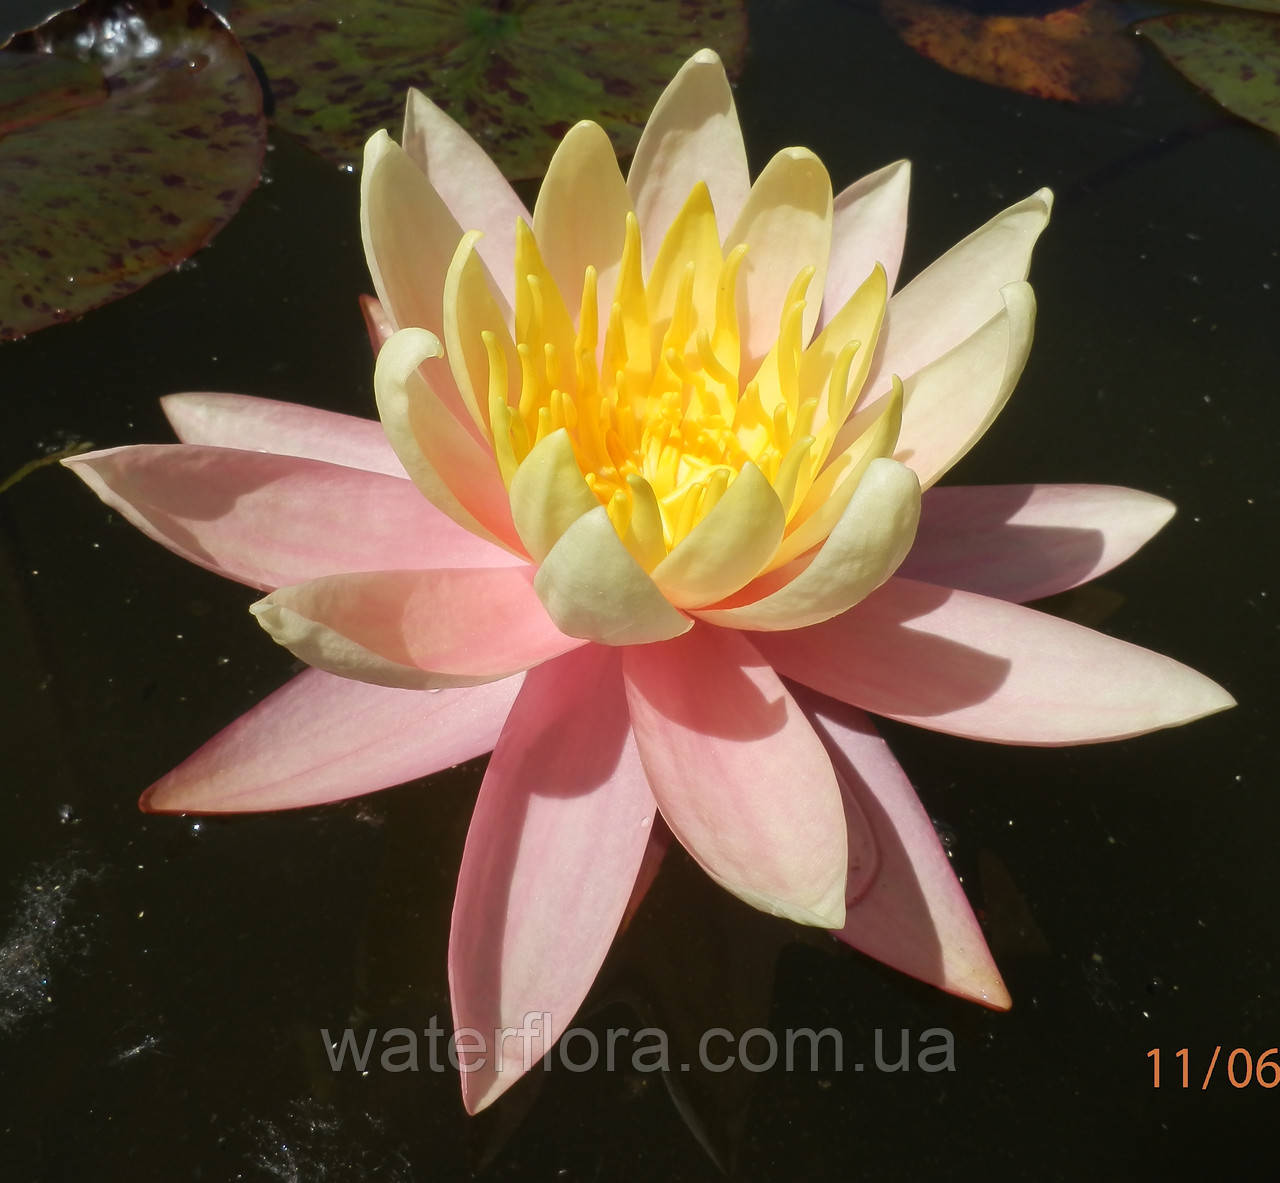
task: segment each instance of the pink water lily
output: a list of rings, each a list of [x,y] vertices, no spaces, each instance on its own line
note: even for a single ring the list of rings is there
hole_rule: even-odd
[[[245,396],[183,393],[163,401],[181,444],[108,449],[66,461],[107,504],[182,557],[268,593],[252,609],[264,629],[311,667],[224,730],[143,794],[142,808],[166,813],[271,810],[339,800],[423,776],[490,751],[459,873],[449,957],[455,1026],[492,1033],[549,1015],[544,1052],[582,1003],[653,854],[658,817],[715,881],[753,906],[819,928],[904,972],[997,1009],[1010,1000],[929,819],[866,712],[969,738],[1053,746],[1117,739],[1187,722],[1233,704],[1221,687],[1175,661],[1021,605],[1095,577],[1133,554],[1174,512],[1161,497],[1103,486],[932,487],[989,427],[1019,376],[1032,339],[1031,250],[1050,213],[1047,191],[1005,209],[892,296],[905,233],[908,167],[900,161],[834,194],[824,166],[803,148],[781,151],[751,184],[729,84],[714,53],[689,60],[657,103],[625,180],[599,126],[574,126],[553,158],[531,217],[478,145],[421,94],[411,94],[402,145],[376,134],[365,153],[361,226],[378,300],[368,302],[380,423]],[[484,1108],[530,1066],[525,1043],[499,1044],[462,1074],[467,1109]]]

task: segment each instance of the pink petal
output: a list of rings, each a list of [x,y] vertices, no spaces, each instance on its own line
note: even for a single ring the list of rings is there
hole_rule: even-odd
[[[598,124],[583,120],[572,127],[562,139],[553,156],[540,187],[533,215],[533,232],[548,269],[576,321],[587,266],[595,267],[597,274],[597,322],[602,340],[614,299],[628,216],[632,211],[631,200],[608,135]],[[591,210],[591,217],[583,217],[584,210]]]
[[[546,615],[532,587],[532,573],[526,566],[488,569],[401,570],[334,575],[278,590],[250,607],[260,624],[275,640],[309,664],[339,675],[386,686],[422,689],[475,684],[505,678],[584,644],[561,633]]]
[[[843,924],[847,857],[844,811],[830,761],[788,691],[742,635],[701,625],[675,640],[625,649],[624,666],[633,727],[648,778],[668,826],[716,882],[758,909],[824,928]]]
[[[879,714],[951,734],[1005,743],[1052,746],[1120,739],[1186,723],[1235,705],[1230,695],[1203,675],[1166,657],[1063,620],[993,598],[896,578],[841,617],[788,634],[756,634],[756,644],[780,672],[828,695]]]
[[[146,791],[139,802],[144,811],[162,813],[247,812],[301,807],[349,798],[422,777],[481,755],[493,747],[522,680],[521,675],[471,688],[427,692],[392,689],[349,680],[311,669],[297,676],[229,725]]]
[[[638,911],[655,880],[673,840],[673,835],[659,814],[655,819],[623,917],[619,925],[619,931],[624,931]]]
[[[630,733],[616,650],[589,647],[529,673],[488,767],[468,832],[454,905],[449,960],[455,1029],[476,1031],[487,1041],[485,1053],[463,1063],[462,1094],[469,1113],[484,1108],[542,1057],[573,1019],[606,955],[630,897],[647,847],[656,809]],[[530,1035],[501,1037],[505,1028],[525,1029]]]
[[[383,345],[396,331],[395,325],[376,296],[360,295],[359,302],[369,338],[372,352],[375,358]]]
[[[267,452],[314,459],[404,478],[405,472],[386,439],[379,422],[281,401],[224,393],[178,393],[160,398],[161,407],[179,439],[184,443]]]
[[[856,802],[874,835],[880,861],[872,882],[851,893],[846,925],[837,935],[848,944],[894,968],[947,991],[995,1009],[1008,1009],[1012,1003],[977,921],[929,819],[906,776],[864,713],[799,687],[795,696],[826,746],[849,802]]]
[[[186,445],[140,445],[84,454],[64,461],[102,500],[153,539],[192,562],[256,588],[271,589],[339,572],[450,566],[487,567],[516,564],[512,556],[462,529],[432,506],[410,482],[359,469],[285,455]]]
[[[1132,555],[1170,520],[1176,508],[1163,498],[1128,488],[1094,485],[1011,485],[1007,486],[937,487],[926,493],[914,546],[898,572],[905,577],[1020,602],[1051,595],[1098,577]]]
[[[893,291],[902,257],[907,223],[907,205],[910,182],[910,161],[901,160],[882,168],[849,185],[835,198],[833,211],[832,246],[819,326],[823,327],[841,308],[879,262],[885,269],[888,291]]]

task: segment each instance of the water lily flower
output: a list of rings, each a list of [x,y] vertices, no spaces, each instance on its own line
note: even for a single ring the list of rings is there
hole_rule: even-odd
[[[1059,745],[1120,739],[1195,719],[1232,705],[1222,688],[1177,662],[1022,605],[1097,576],[1134,553],[1173,513],[1161,497],[1098,486],[934,487],[1002,409],[1029,353],[1034,313],[1028,259],[1051,209],[1044,190],[998,214],[893,295],[906,222],[908,165],[897,162],[834,194],[825,167],[806,149],[780,151],[751,183],[731,92],[715,54],[692,57],[657,102],[625,180],[603,130],[587,121],[569,130],[550,164],[531,217],[478,145],[422,94],[411,93],[402,145],[380,132],[368,144],[362,182],[362,233],[378,299],[365,307],[378,349],[375,385],[381,424],[247,396],[182,393],[163,402],[181,444],[112,448],[66,461],[106,503],[178,555],[268,593],[251,610],[269,634],[310,666],[147,790],[141,807],[158,812],[268,811],[342,799],[423,776],[490,751],[460,868],[448,959],[455,1025],[485,1033],[520,1028],[529,1014],[550,1015],[549,1044],[573,1019],[651,862],[657,818],[719,885],[757,908],[823,929],[899,970],[998,1009],[1010,999],[927,815],[868,715],[1005,744]],[[462,1093],[470,1111],[488,1104],[530,1066],[526,1046],[514,1039],[465,1067]]]

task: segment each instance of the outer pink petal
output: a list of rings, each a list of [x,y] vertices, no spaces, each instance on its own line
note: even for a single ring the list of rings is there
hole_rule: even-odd
[[[382,685],[418,689],[477,684],[509,676],[584,644],[559,632],[543,610],[531,584],[531,572],[526,568],[496,568],[481,570],[400,570],[336,575],[277,590],[250,608],[268,634],[306,663],[339,675]]]
[[[936,487],[925,494],[914,546],[897,573],[905,577],[1020,602],[1054,594],[1097,577],[1130,557],[1171,519],[1176,508],[1162,497],[1126,488],[1092,485],[1012,485],[1008,486]]]
[[[487,1041],[486,1052],[463,1062],[462,1093],[469,1113],[484,1108],[541,1058],[572,1020],[607,953],[637,879],[656,811],[629,727],[616,650],[590,647],[529,673],[486,772],[467,837],[453,913],[449,960],[455,1029],[476,1031]],[[512,1028],[509,1038],[494,1035]]]
[[[179,439],[184,443],[260,451],[309,458],[404,478],[405,473],[378,422],[291,403],[236,394],[218,393],[179,393],[160,398],[161,407]]]
[[[1060,619],[990,597],[895,578],[843,616],[790,634],[757,634],[756,644],[780,672],[831,696],[875,713],[951,734],[1005,743],[1050,746],[1120,739],[1186,723],[1235,705],[1230,695],[1203,675],[1166,657]]]
[[[137,445],[78,455],[64,462],[107,504],[149,536],[183,557],[229,578],[267,590],[340,572],[409,568],[513,566],[518,559],[466,531],[437,510],[407,481],[359,469],[285,455],[186,445]]]
[[[147,812],[180,813],[246,812],[301,807],[353,797],[421,777],[481,755],[493,747],[522,680],[522,675],[472,688],[424,692],[372,686],[311,669],[299,675],[229,725],[143,793],[139,806]]]
[[[832,246],[819,325],[819,330],[836,314],[878,263],[884,267],[888,291],[893,292],[901,261],[905,240],[911,167],[909,161],[902,160],[884,167],[852,183],[835,198],[833,211]]]
[[[411,89],[407,100],[402,147],[423,172],[462,230],[479,230],[484,233],[477,249],[508,305],[514,305],[514,267],[515,227],[517,219],[531,221],[529,213],[495,164],[471,136],[421,92]]]
[[[868,820],[879,854],[879,864],[871,884],[851,898],[846,925],[837,935],[849,944],[892,967],[945,990],[996,1009],[1008,1009],[1012,1003],[976,919],[926,813],[905,774],[864,713],[800,687],[795,694],[829,752],[848,798],[856,802]]]
[[[742,635],[700,625],[676,640],[625,649],[624,666],[633,727],[649,781],[668,826],[693,856],[723,887],[761,910],[824,928],[843,924],[847,853],[844,812],[830,761],[790,694]]]

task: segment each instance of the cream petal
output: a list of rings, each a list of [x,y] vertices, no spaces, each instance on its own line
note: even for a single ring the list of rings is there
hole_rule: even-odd
[[[541,562],[566,530],[583,514],[600,507],[600,503],[587,485],[579,468],[567,430],[562,428],[545,437],[535,445],[517,469],[511,483],[510,498],[514,523],[524,545],[535,562]]]
[[[440,338],[444,332],[444,283],[462,232],[447,206],[411,159],[381,130],[367,141],[361,180],[361,231],[368,266],[383,310],[397,328],[421,328]],[[423,355],[423,373],[439,400],[477,440],[481,436],[460,398],[451,371],[443,356]]]
[[[697,610],[693,615],[718,626],[752,630],[792,630],[821,622],[846,611],[882,584],[896,569],[911,546],[919,514],[920,495],[915,473],[894,461],[882,458],[872,461],[838,523],[820,549],[761,578],[743,592],[760,597],[735,606]]]
[[[378,409],[386,435],[410,478],[434,505],[464,528],[519,555],[524,555],[511,516],[509,499],[491,450],[463,428],[443,404],[420,369],[423,360],[442,355],[439,339],[422,329],[403,329],[388,340],[378,355],[374,378]]]
[[[1001,290],[1008,284],[1026,280],[1032,251],[1049,218],[1053,196],[1046,188],[1007,209],[946,252],[895,295],[889,303],[880,353],[864,392],[864,398],[873,398],[888,389],[890,374],[905,379],[962,342],[1002,310]]]
[[[928,489],[969,451],[991,425],[1014,389],[1030,351],[1035,319],[1035,299],[1030,285],[1022,281],[1002,288],[1003,309],[965,340],[905,381],[902,422],[895,458],[915,470],[924,489]]]
[[[896,283],[905,241],[911,168],[909,161],[900,160],[853,182],[834,198],[831,253],[820,321],[823,326],[834,316],[877,264],[886,272],[888,291],[892,292]]]
[[[785,515],[771,484],[754,464],[748,462],[713,508],[650,573],[654,582],[669,601],[681,608],[693,608],[715,602],[739,590],[762,570],[774,553],[785,529]]]
[[[644,644],[676,637],[692,627],[692,621],[667,601],[649,576],[625,548],[603,506],[599,506],[578,518],[560,537],[539,568],[533,584],[549,615],[563,633],[607,645]]]
[[[484,439],[490,439],[489,408],[490,374],[489,355],[482,334],[492,333],[506,360],[507,400],[512,401],[512,393],[518,394],[519,358],[511,338],[512,311],[493,291],[477,250],[479,234],[469,230],[459,243],[445,280],[444,345],[457,390],[473,422]]]
[[[581,295],[586,267],[593,266],[597,274],[597,323],[601,340],[608,324],[624,242],[627,215],[632,211],[631,199],[607,134],[595,123],[583,120],[569,130],[554,154],[538,194],[533,217],[533,231],[547,267],[567,304],[573,307]]]
[[[420,91],[411,88],[407,99],[403,138],[404,150],[426,177],[461,229],[482,231],[479,252],[496,287],[509,307],[514,304],[514,230],[517,219],[529,220],[528,212],[496,165],[472,137]]]
[[[720,227],[733,225],[750,190],[748,163],[730,86],[719,57],[710,49],[701,49],[682,67],[655,105],[634,154],[627,181],[644,241],[655,251],[697,181],[708,184]]]

